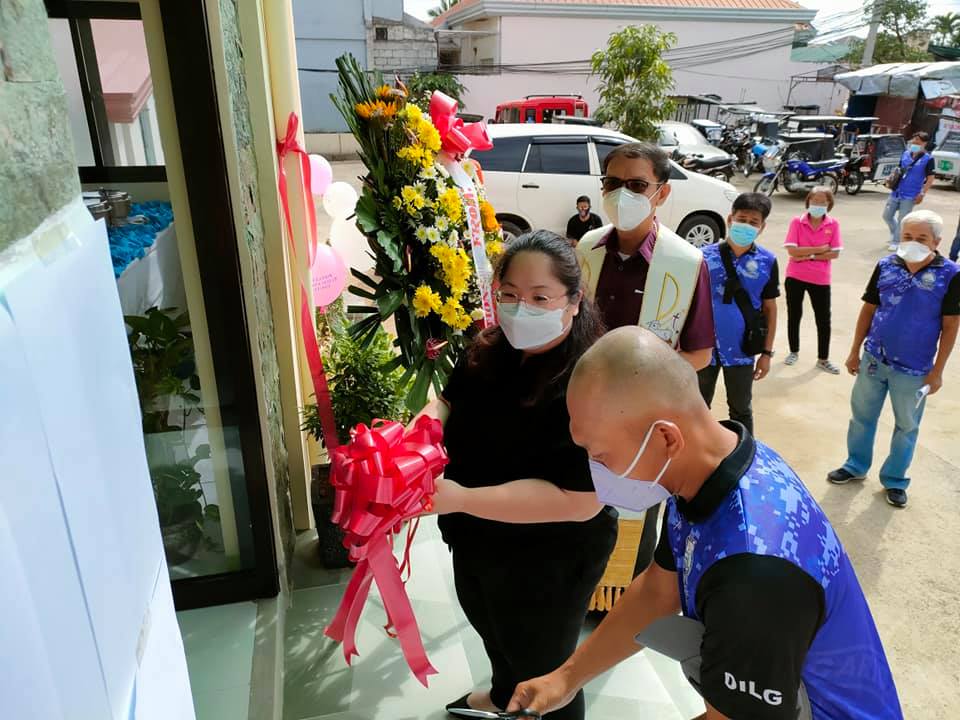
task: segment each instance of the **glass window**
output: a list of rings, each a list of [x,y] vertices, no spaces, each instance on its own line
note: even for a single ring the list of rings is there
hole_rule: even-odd
[[[532,144],[524,171],[528,173],[571,174],[590,174],[586,140],[582,142],[549,142]]]
[[[506,137],[494,140],[494,148],[484,151],[472,151],[470,157],[479,161],[484,172],[496,171],[501,172],[520,172],[522,168],[524,159],[529,142],[529,138],[523,137]]]
[[[536,108],[527,108],[524,113],[524,122],[532,123],[536,122]]]
[[[669,126],[669,132],[673,134],[679,144],[688,145],[702,145],[709,144],[704,135],[691,125],[681,124]]]
[[[678,145],[678,141],[671,130],[662,127],[659,132],[658,144],[662,146],[674,146]]]

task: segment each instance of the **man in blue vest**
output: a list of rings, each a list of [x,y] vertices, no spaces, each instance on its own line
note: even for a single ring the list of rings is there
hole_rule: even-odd
[[[918,132],[911,139],[901,158],[899,167],[900,179],[896,188],[892,190],[883,212],[883,218],[890,230],[890,239],[889,252],[895,251],[900,238],[900,225],[904,216],[911,212],[915,206],[921,203],[935,179],[933,157],[925,150],[930,138],[926,132]]]
[[[927,397],[939,391],[943,382],[943,371],[953,349],[960,326],[960,267],[937,252],[943,230],[943,219],[932,211],[918,210],[902,219],[901,241],[896,253],[881,260],[876,267],[865,292],[850,354],[846,362],[847,370],[857,377],[851,396],[852,416],[847,434],[848,458],[842,467],[828,474],[828,480],[837,485],[864,478],[872,463],[874,441],[879,417],[888,394],[894,411],[895,425],[889,455],[878,473],[889,504],[903,508],[907,502],[908,472],[914,453]]]
[[[796,474],[776,452],[752,438],[738,422],[715,420],[700,396],[694,370],[646,329],[628,326],[604,335],[579,361],[569,385],[567,397],[573,437],[591,455],[594,484],[600,501],[638,511],[666,499],[667,510],[654,563],[632,583],[598,628],[563,665],[551,674],[519,684],[509,707],[545,713],[565,705],[585,684],[646,645],[679,660],[688,678],[705,699],[707,720],[795,720],[902,720],[902,713],[880,638],[849,559],[828,520]]]

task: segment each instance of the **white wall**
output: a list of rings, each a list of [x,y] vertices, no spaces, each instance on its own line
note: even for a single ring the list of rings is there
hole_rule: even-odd
[[[791,62],[790,47],[786,46],[747,56],[674,71],[675,94],[719,94],[726,101],[754,101],[769,109],[778,109],[787,101],[791,75],[816,70],[815,64]],[[501,17],[500,62],[507,64],[536,63],[560,61],[587,60],[596,50],[605,48],[610,35],[628,25],[637,23],[622,20],[523,16]],[[520,98],[527,94],[561,92],[583,94],[593,112],[597,104],[596,79],[585,75],[539,73],[505,74],[491,76],[462,75],[461,80],[468,89],[465,101],[467,111],[492,117],[498,103]],[[687,20],[654,23],[662,30],[675,33],[678,39],[676,47],[680,48],[762,34],[784,28],[784,23],[758,22]],[[825,107],[831,103],[831,85],[810,83],[797,87],[790,99],[792,103],[815,102]],[[473,62],[472,57],[463,57],[465,63]]]

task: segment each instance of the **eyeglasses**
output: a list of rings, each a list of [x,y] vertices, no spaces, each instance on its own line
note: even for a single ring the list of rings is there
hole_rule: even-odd
[[[550,309],[551,304],[555,301],[565,296],[549,297],[540,293],[536,293],[528,300],[522,297],[517,292],[500,290],[496,294],[496,298],[498,303],[506,306],[517,305],[522,302],[529,306],[544,309]]]
[[[621,187],[625,187],[632,193],[645,195],[648,189],[652,184],[659,188],[665,184],[664,182],[656,183],[651,183],[640,178],[630,178],[626,179],[610,176],[605,176],[601,178],[602,188],[604,192],[611,192]]]

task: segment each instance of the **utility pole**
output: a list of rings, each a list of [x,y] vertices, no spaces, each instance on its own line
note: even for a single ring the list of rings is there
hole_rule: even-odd
[[[866,38],[862,60],[862,66],[867,67],[873,63],[873,57],[879,28],[881,12],[881,3],[885,0],[873,0],[871,20],[867,38]]]

